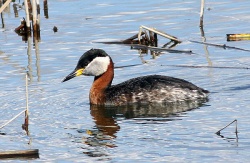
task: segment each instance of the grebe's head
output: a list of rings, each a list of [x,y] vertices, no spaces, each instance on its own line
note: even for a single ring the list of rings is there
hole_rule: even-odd
[[[64,82],[73,78],[81,75],[94,76],[98,76],[102,74],[107,71],[107,70],[109,63],[110,65],[111,59],[107,53],[104,50],[100,49],[91,49],[83,54],[80,58],[74,71],[64,78],[62,82]]]

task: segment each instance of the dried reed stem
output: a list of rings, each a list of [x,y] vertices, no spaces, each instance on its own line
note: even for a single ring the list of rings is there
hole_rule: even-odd
[[[4,127],[10,123],[23,113],[25,112],[25,119],[28,118],[29,113],[28,100],[28,76],[26,72],[26,109],[22,111],[11,119],[1,126],[0,125],[0,129]]]
[[[2,12],[9,4],[12,0],[7,0],[2,6],[0,9],[0,13],[2,13]]]
[[[19,116],[27,110],[24,110],[22,111],[11,119],[1,126],[0,129],[4,127],[14,120]]]
[[[27,0],[24,0],[25,9],[26,17],[26,25],[28,29],[29,31],[30,29],[30,22],[29,11],[28,4]]]
[[[26,79],[25,77],[26,81],[26,115],[25,113],[26,117],[29,115],[29,109],[28,102],[29,104],[28,95],[28,76],[26,72]]]
[[[140,37],[139,37],[141,33],[142,29],[143,28],[147,30],[160,35],[176,42],[181,43],[181,41],[177,39],[177,38],[166,33],[160,31],[153,28],[151,28],[141,25],[138,36],[139,41],[140,41]]]
[[[36,0],[32,0],[32,9],[33,23],[33,31],[37,31],[37,9]]]
[[[236,127],[235,131],[236,135],[238,133],[237,126],[237,119],[236,119],[230,123],[215,133],[218,135],[220,135],[220,132],[229,126],[233,123],[235,122],[236,123]]]
[[[29,149],[27,150],[20,150],[4,151],[0,151],[0,157],[1,159],[8,158],[20,158],[24,157],[25,159],[25,157],[32,158],[39,158],[39,150],[37,149]]]
[[[204,10],[205,0],[201,0],[201,4],[200,15],[200,27],[203,27],[203,22]]]

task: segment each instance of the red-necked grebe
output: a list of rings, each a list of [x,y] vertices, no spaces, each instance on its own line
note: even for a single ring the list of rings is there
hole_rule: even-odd
[[[94,76],[94,81],[90,90],[89,99],[91,104],[102,105],[124,105],[136,103],[146,104],[149,103],[163,103],[183,101],[190,101],[202,99],[206,99],[208,95],[209,91],[203,89],[185,80],[166,76],[156,75],[152,75],[139,77],[131,79],[116,85],[111,85],[112,81],[114,77],[114,64],[111,58],[104,50],[98,49],[91,49],[83,54],[80,58],[76,67],[74,71],[64,78],[62,82],[64,82],[78,76],[83,75],[90,76]]]

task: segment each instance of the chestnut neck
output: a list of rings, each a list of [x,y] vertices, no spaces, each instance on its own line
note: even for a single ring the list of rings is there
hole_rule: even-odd
[[[106,100],[105,92],[107,88],[111,85],[114,75],[114,65],[110,57],[110,64],[109,64],[106,72],[99,76],[95,76],[94,81],[90,90],[89,99],[91,104],[101,105],[105,104]]]

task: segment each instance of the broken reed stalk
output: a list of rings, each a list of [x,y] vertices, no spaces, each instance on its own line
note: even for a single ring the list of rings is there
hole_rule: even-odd
[[[225,49],[232,49],[244,51],[250,52],[250,50],[245,49],[231,46],[227,46],[226,44],[221,45],[223,44],[216,44],[204,42],[196,41],[188,40],[191,42],[195,43],[202,44],[210,46],[213,46]]]
[[[44,7],[44,12],[45,18],[49,19],[47,18],[49,18],[48,13],[48,5],[47,0],[45,0],[43,1]]]
[[[8,1],[4,1],[6,2],[1,6],[0,11],[1,14],[2,12],[9,4],[12,0],[6,0]]]
[[[25,81],[26,85],[26,106],[25,119],[27,117],[28,119],[29,113],[29,108],[28,103],[29,105],[28,92],[28,76],[26,72],[26,83]]]
[[[155,29],[151,28],[141,25],[138,36],[139,41],[140,41],[140,37],[142,29],[143,28],[147,30],[155,33],[167,38],[176,42],[180,43],[182,42],[175,37],[168,34]]]
[[[4,127],[14,120],[23,113],[25,112],[25,124],[27,127],[28,123],[29,110],[28,103],[28,76],[26,72],[26,83],[25,81],[26,85],[26,109],[22,111],[11,119],[1,126],[0,125],[0,129]]]
[[[39,0],[35,1],[37,2],[37,14],[40,15],[40,4]],[[38,15],[38,17],[39,17],[39,16]]]
[[[149,50],[159,52],[165,51],[171,53],[180,53],[193,54],[193,52],[189,50],[185,51],[186,50],[180,50],[168,49],[155,47],[151,46],[141,45],[134,45],[132,44],[130,45],[132,49],[138,49]]]
[[[2,12],[0,13],[1,17],[2,28],[4,28],[5,27],[4,22],[3,13]],[[1,0],[0,3],[0,9],[2,5],[2,4]]]
[[[21,25],[16,28],[15,31],[18,35],[23,36],[23,41],[27,41],[27,38],[31,36],[31,30],[32,28],[33,33],[33,37],[34,41],[36,39],[40,40],[40,10],[39,1],[37,0],[32,0],[32,3],[30,2],[31,0],[24,0],[25,11],[26,17],[26,21],[24,18],[21,22]],[[31,28],[31,23],[32,23],[32,27]]]
[[[229,126],[233,123],[235,122],[236,126],[235,131],[236,135],[238,133],[237,124],[237,119],[236,119],[230,123],[215,133],[218,135],[220,135],[220,132]]]
[[[40,30],[40,5],[39,0],[37,0],[37,31],[41,31]],[[39,33],[41,32],[37,32]]]
[[[27,31],[30,31],[30,19],[29,14],[30,16],[29,12],[28,1],[26,0],[24,0],[25,9],[26,17],[26,21]]]
[[[201,0],[201,4],[200,15],[200,27],[203,27],[203,23],[204,11],[205,0]]]
[[[15,17],[19,17],[18,16],[17,4],[13,4],[13,8],[15,16]]]
[[[24,110],[22,111],[11,119],[1,126],[0,125],[0,129],[4,127],[10,123],[23,113],[27,110]]]
[[[25,90],[26,94],[26,103],[25,118],[23,126],[22,124],[22,129],[26,131],[27,135],[29,135],[28,124],[29,126],[29,109],[28,102],[29,104],[28,95],[28,73],[27,75],[28,71],[26,74],[25,80],[26,82],[25,81],[26,85],[25,83],[26,89],[25,88],[26,92]]]
[[[227,37],[227,41],[237,41],[246,40],[250,40],[250,33],[244,33],[240,34],[226,34]]]
[[[1,17],[2,27],[3,29],[5,27],[4,22],[3,13],[1,13]]]
[[[192,68],[211,68],[226,69],[244,69],[249,70],[250,68],[250,67],[239,67],[227,66],[229,67],[223,66],[199,66],[185,65],[159,65],[162,66],[170,66],[177,67]]]
[[[31,0],[27,0],[28,7],[30,19],[32,19],[32,7]]]
[[[33,38],[35,42],[36,38],[38,40],[40,40],[40,10],[39,1],[35,0],[32,0],[32,10],[33,22],[32,20],[33,28]]]
[[[32,10],[33,22],[32,20],[33,24],[33,32],[37,31],[37,9],[36,0],[32,0]]]
[[[0,151],[0,158],[17,158],[15,157],[20,158],[18,157],[23,158],[21,157],[27,158],[25,157],[30,158],[39,158],[39,150],[37,149],[29,149],[27,150],[23,150],[7,151]]]
[[[138,34],[136,34],[132,36],[131,37],[120,42],[115,41],[117,42],[110,42],[113,43],[117,43],[130,44],[134,41],[133,40],[137,38],[138,36]],[[140,36],[146,33],[142,32],[141,32]],[[106,42],[102,42],[100,43],[104,43]],[[108,41],[108,43],[109,43],[109,42]]]
[[[118,66],[113,67],[116,69],[117,68],[123,68],[136,66],[143,65],[141,64],[132,64],[132,65]]]

